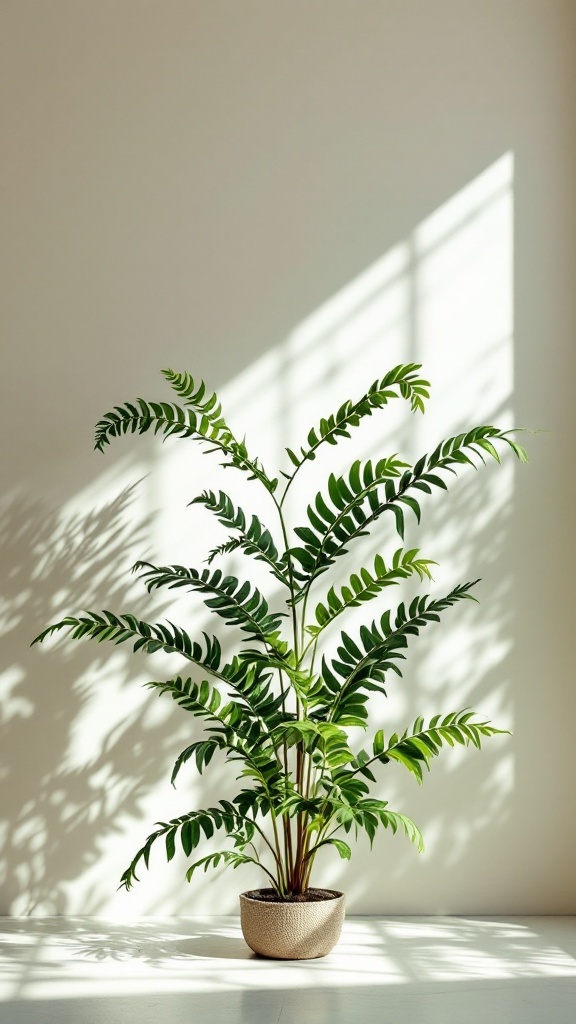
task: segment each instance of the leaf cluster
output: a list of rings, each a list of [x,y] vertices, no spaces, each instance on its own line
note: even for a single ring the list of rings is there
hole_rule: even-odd
[[[351,857],[351,845],[341,836],[365,832],[371,844],[380,828],[402,833],[421,850],[424,841],[415,823],[371,793],[384,766],[395,762],[419,781],[445,746],[472,745],[479,749],[485,739],[503,732],[469,709],[418,719],[402,733],[387,737],[379,726],[366,749],[355,749],[351,738],[357,729],[369,730],[368,699],[385,697],[390,679],[401,679],[409,643],[459,601],[470,599],[477,580],[459,584],[446,594],[421,593],[394,606],[385,600],[391,589],[412,578],[429,588],[435,562],[416,549],[402,547],[407,513],[420,523],[429,496],[448,490],[450,480],[463,469],[496,460],[506,448],[523,463],[527,454],[508,431],[484,424],[444,440],[412,466],[396,453],[353,463],[345,474],[331,474],[306,504],[305,521],[291,528],[283,511],[285,498],[302,468],[317,458],[324,445],[336,445],[396,397],[406,400],[412,412],[424,412],[430,386],[415,363],[396,366],[354,401],[348,400],[309,431],[304,444],[287,452],[292,470],[272,477],[230,430],[217,396],[187,373],[163,372],[179,401],[154,403],[140,398],[113,409],[96,426],[96,448],[102,452],[114,437],[133,432],[192,439],[265,489],[275,529],[237,505],[226,492],[206,490],[191,500],[216,518],[228,535],[207,554],[208,569],[139,561],[134,568],[149,592],[161,589],[193,592],[214,616],[239,633],[238,651],[226,661],[219,636],[193,633],[171,621],[150,623],[128,612],[92,611],[69,615],[43,629],[34,644],[62,631],[69,639],[131,644],[134,652],[150,656],[160,651],[182,658],[192,673],[146,684],[203,722],[203,734],[177,755],[171,777],[173,785],[191,764],[203,775],[220,756],[233,765],[241,788],[232,798],[157,824],[122,876],[121,885],[130,890],[142,865],[148,868],[152,847],[162,840],[168,862],[179,848],[190,859],[201,844],[222,832],[229,847],[206,853],[187,867],[188,880],[201,868],[258,864],[281,899],[306,892],[318,851],[330,845],[343,860]],[[316,595],[317,582],[382,518],[382,543],[394,537],[391,554],[377,553],[370,567],[362,566]],[[218,562],[234,551],[264,563],[281,598],[273,602],[260,589],[221,568]],[[379,612],[353,634],[342,628],[331,655],[319,646],[338,619],[374,600]]]

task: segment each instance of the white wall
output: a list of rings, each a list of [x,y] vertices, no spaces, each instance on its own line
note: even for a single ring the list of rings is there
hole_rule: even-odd
[[[472,705],[515,733],[477,752],[446,752],[421,790],[398,770],[382,781],[381,795],[418,820],[428,844],[421,858],[402,838],[382,836],[371,856],[362,842],[349,866],[327,861],[321,882],[346,888],[351,911],[369,913],[576,913],[572,654],[574,562],[573,517],[575,212],[574,75],[576,9],[570,0],[361,0],[273,4],[263,0],[52,1],[4,0],[0,33],[4,159],[2,446],[2,721],[0,913],[190,913],[234,911],[237,891],[259,881],[236,873],[186,886],[182,860],[165,867],[159,855],[135,892],[115,894],[116,880],[154,821],[234,793],[220,764],[204,782],[188,773],[175,793],[167,783],[172,762],[191,734],[188,717],[139,688],[139,682],[181,666],[86,644],[27,649],[32,636],[61,613],[106,607],[154,615],[128,570],[138,556],[193,564],[212,535],[200,511],[185,508],[195,493],[221,479],[188,443],[122,439],[104,457],[91,453],[92,424],[114,404],[136,396],[169,397],[157,371],[169,365],[207,378],[227,400],[232,422],[270,462],[335,405],[401,360],[423,360],[436,396],[424,421],[384,413],[337,457],[400,449],[412,458],[462,426],[490,418],[550,431],[528,439],[531,466],[465,474],[448,499],[431,501],[417,543],[441,563],[434,588],[482,575],[481,604],[464,608],[416,644],[403,683],[393,683],[383,725],[407,724],[417,715]],[[207,624],[194,602],[190,629]],[[226,486],[244,496],[240,481],[226,475]]]

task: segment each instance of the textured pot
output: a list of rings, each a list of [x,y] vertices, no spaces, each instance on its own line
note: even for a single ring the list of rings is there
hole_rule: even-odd
[[[323,890],[328,898],[311,902],[276,902],[260,900],[254,897],[258,895],[259,889],[240,894],[241,926],[245,940],[253,951],[268,958],[293,960],[310,959],[326,956],[339,940],[345,911],[345,895],[337,890]]]

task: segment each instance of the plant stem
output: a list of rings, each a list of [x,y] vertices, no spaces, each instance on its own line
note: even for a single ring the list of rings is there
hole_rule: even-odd
[[[283,820],[285,859],[284,868],[288,890],[293,892],[298,890],[299,879],[301,875],[302,839],[303,820],[302,815],[298,813],[296,831],[296,851],[294,855],[292,840],[291,820],[287,817]],[[300,657],[299,628],[298,617],[294,599],[296,589],[295,584],[293,563],[291,555],[287,529],[281,505],[272,493],[272,498],[277,508],[284,543],[286,562],[288,570],[290,597],[289,602],[291,610],[295,663],[298,667]],[[299,744],[297,751],[296,760],[296,786],[301,794],[303,777],[302,749]],[[284,743],[284,765],[287,782],[289,777],[288,764],[288,747]],[[299,698],[296,693],[296,716],[299,721],[302,717],[302,706]],[[276,826],[273,816],[273,822],[276,834]]]
[[[296,663],[298,663],[299,654],[298,631],[298,625],[296,609],[294,602],[295,592],[295,585],[292,558],[290,554],[289,540],[286,525],[281,506],[272,493],[272,498],[277,509],[280,521],[285,549],[289,579],[290,599],[294,644],[294,651]]]
[[[284,894],[288,892],[289,886],[285,871],[285,867],[282,860],[282,856],[275,814],[271,806],[270,810],[275,843],[277,855],[276,860],[278,867],[278,879],[280,883],[280,887]]]

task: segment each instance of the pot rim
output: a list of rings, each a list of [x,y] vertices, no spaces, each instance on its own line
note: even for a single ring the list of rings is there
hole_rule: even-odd
[[[326,899],[318,899],[311,901],[302,901],[277,899],[273,900],[268,899],[266,900],[259,899],[253,894],[260,894],[262,889],[249,890],[241,893],[240,898],[263,907],[269,906],[280,907],[304,907],[308,906],[312,907],[316,905],[330,902],[337,903],[345,898],[345,893],[338,890],[319,887],[313,887],[316,892],[327,893]]]

